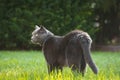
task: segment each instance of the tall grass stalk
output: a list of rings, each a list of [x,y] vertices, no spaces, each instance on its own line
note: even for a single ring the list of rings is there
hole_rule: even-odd
[[[58,73],[54,72],[53,72],[50,74],[47,73],[47,68],[46,63],[44,57],[42,53],[38,51],[0,51],[0,80],[120,80],[120,69],[119,71],[120,63],[119,53],[103,52],[93,52],[92,56],[95,62],[99,68],[99,72],[98,75],[95,75],[87,65],[87,72],[86,72],[84,77],[82,77],[82,75],[78,73],[72,72],[70,68],[64,68],[63,72],[59,71]]]

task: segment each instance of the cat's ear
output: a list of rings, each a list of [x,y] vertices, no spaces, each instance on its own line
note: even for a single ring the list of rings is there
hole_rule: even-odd
[[[43,30],[45,30],[45,27],[42,25],[40,25],[40,29]]]
[[[42,25],[40,25],[40,30],[42,31],[46,31],[47,29]]]
[[[40,25],[38,29],[40,31],[38,32],[45,33],[46,32],[46,28],[42,25]]]
[[[35,29],[39,29],[41,28],[37,25],[35,25]]]

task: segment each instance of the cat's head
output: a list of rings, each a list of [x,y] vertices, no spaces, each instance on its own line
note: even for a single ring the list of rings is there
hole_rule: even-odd
[[[36,25],[35,28],[35,29],[32,33],[31,42],[35,44],[43,45],[43,44],[45,41],[49,36],[53,36],[54,34],[45,28],[44,26],[40,25],[41,26]]]

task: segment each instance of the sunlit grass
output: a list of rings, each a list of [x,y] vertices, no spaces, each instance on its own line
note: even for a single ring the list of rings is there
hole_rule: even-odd
[[[95,75],[91,70],[88,66],[87,68],[87,72],[86,72],[84,77],[80,76],[82,75],[78,73],[73,73],[70,69],[65,67],[63,71],[64,72],[55,73],[48,74],[47,71],[46,63],[43,54],[39,51],[0,51],[0,80],[120,80],[120,68],[119,70],[120,64],[120,57],[119,59],[120,54],[119,52],[113,53],[115,52],[93,52],[92,56],[99,69],[99,71],[98,75]]]

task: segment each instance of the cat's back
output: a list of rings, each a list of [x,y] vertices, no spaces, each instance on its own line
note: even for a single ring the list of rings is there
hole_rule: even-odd
[[[84,33],[82,30],[74,30],[70,32],[65,35],[62,41],[64,47],[71,39],[75,39],[76,37],[76,35]]]
[[[72,31],[67,34],[66,34],[64,38],[69,38],[75,36],[75,35],[84,33],[84,31],[80,30],[74,30]]]

